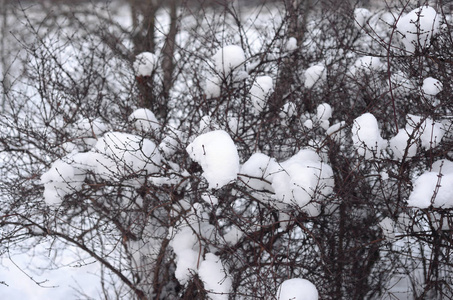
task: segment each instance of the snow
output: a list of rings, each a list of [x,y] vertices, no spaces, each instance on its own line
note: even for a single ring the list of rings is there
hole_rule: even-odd
[[[408,199],[408,206],[415,207],[423,209],[431,206],[438,208],[453,208],[453,191],[450,186],[453,186],[453,172],[442,176],[437,172],[425,172],[414,181],[414,187]]]
[[[404,157],[407,148],[407,153],[405,157],[410,158],[415,156],[417,152],[417,144],[415,140],[410,138],[409,134],[404,130],[400,130],[397,135],[396,135],[389,140],[389,145],[395,159],[400,160]]]
[[[61,160],[56,160],[52,165],[50,169],[46,172],[42,174],[41,179],[41,184],[44,184],[44,199],[47,205],[52,206],[57,206],[61,204],[65,196],[70,193],[78,189],[82,186],[85,176],[84,172],[80,172],[70,164]]]
[[[304,83],[305,88],[311,89],[313,86],[319,82],[321,82],[325,81],[327,77],[326,70],[325,66],[320,64],[308,68],[304,73],[305,80]]]
[[[267,101],[269,97],[273,91],[273,79],[269,76],[258,76],[253,84],[251,90],[250,88],[250,93],[251,101],[256,113],[259,113],[264,110],[265,106],[267,105]]]
[[[205,256],[205,260],[200,264],[199,271],[199,278],[203,281],[205,290],[207,290],[208,297],[213,300],[227,300],[232,286],[232,281],[225,269],[219,257],[211,253],[207,253]]]
[[[341,121],[341,122],[335,124],[329,127],[326,131],[326,135],[327,135],[334,141],[338,143],[343,140],[344,136],[345,138],[344,128],[346,123],[345,121]]]
[[[153,72],[157,67],[158,60],[156,55],[152,53],[148,52],[142,52],[136,56],[136,58],[133,64],[133,68],[135,72],[136,76],[151,76]]]
[[[203,170],[203,175],[209,184],[209,188],[220,188],[234,180],[236,180],[239,169],[239,156],[235,145],[228,133],[222,130],[217,130],[199,135],[192,143],[187,146],[186,150],[191,158],[193,160],[199,163]]]
[[[442,91],[443,87],[442,83],[438,80],[434,78],[430,77],[423,79],[422,92],[426,95],[431,96],[435,96]]]
[[[220,96],[221,94],[221,88],[222,80],[220,77],[216,76],[212,76],[211,78],[207,78],[205,82],[204,91],[205,94],[207,99],[216,98]]]
[[[284,281],[280,286],[277,293],[276,298],[279,300],[318,300],[318,292],[316,286],[309,281],[305,279],[297,278],[293,278]]]
[[[286,51],[291,52],[295,51],[295,49],[296,51],[298,47],[297,44],[297,39],[293,37],[290,37],[287,42],[286,45]]]
[[[437,13],[432,7],[427,6],[423,6],[413,10],[399,19],[396,25],[398,32],[401,34],[400,38],[407,52],[414,53],[416,49],[421,50],[424,48],[429,47],[431,38],[439,32],[440,18]]]
[[[368,9],[364,8],[356,8],[354,11],[354,17],[356,24],[355,24],[358,29],[362,29],[365,26],[367,21],[371,18],[372,14]]]
[[[230,45],[222,48],[213,56],[213,60],[215,65],[215,70],[219,75],[226,76],[239,67],[244,64],[246,59],[245,54],[243,50],[240,46],[234,45]]]
[[[273,176],[273,172],[278,168],[278,164],[276,160],[262,153],[255,153],[243,164],[241,168],[239,177],[244,184],[248,187],[254,190],[259,191],[273,191],[271,184]]]
[[[361,155],[368,159],[372,158],[375,155],[379,156],[384,144],[384,140],[381,138],[377,120],[371,113],[365,113],[354,120],[352,128],[352,136],[353,144],[357,151],[359,155]]]
[[[108,126],[103,122],[99,118],[92,120],[84,118],[75,123],[76,130],[75,134],[77,137],[82,139],[83,143],[91,148],[97,141],[98,136],[100,136],[108,130]]]
[[[198,268],[198,264],[200,260],[200,256],[198,251],[193,250],[188,248],[179,252],[178,256],[177,254],[175,276],[181,285],[185,285],[189,281],[193,274],[197,272]]]
[[[317,153],[312,150],[306,149],[302,149],[294,156],[280,164],[280,169],[273,174],[272,187],[275,192],[275,196],[277,200],[288,205],[295,205],[313,216],[319,215],[319,209],[308,204],[313,200],[321,200],[332,193],[334,184],[333,176],[333,172],[330,166],[323,162]]]
[[[284,104],[280,111],[279,116],[283,119],[288,119],[295,115],[297,111],[297,107],[295,103],[293,102],[288,102]]]
[[[431,171],[443,174],[445,174],[444,175],[453,173],[453,162],[449,160],[445,159],[441,159],[436,161],[432,164]]]
[[[106,175],[107,178],[121,176],[127,176],[131,174],[151,174],[159,171],[162,158],[154,142],[148,139],[135,135],[118,132],[108,132],[96,143],[95,148],[101,156],[93,156],[97,162],[97,173],[101,175]],[[96,163],[92,161],[87,163],[89,165],[95,165]]]
[[[363,56],[358,58],[354,64],[350,69],[350,72],[352,75],[367,74],[371,73],[373,71],[378,71],[382,69],[383,65],[378,57],[368,56]]]
[[[317,108],[317,119],[320,120],[329,120],[332,116],[332,108],[329,104],[325,103],[321,103]]]
[[[436,147],[441,141],[445,133],[444,127],[441,122],[436,122],[429,118],[423,118],[419,116],[408,114],[406,118],[407,123],[405,128],[409,135],[415,132],[415,136],[420,140],[421,144],[424,149],[430,149]]]
[[[386,217],[378,223],[378,225],[381,229],[384,236],[388,241],[393,241],[395,238],[395,223],[391,218],[387,217]]]
[[[153,112],[148,109],[144,108],[142,108],[135,110],[129,117],[129,121],[133,123],[136,129],[141,132],[157,132],[161,128],[160,127],[159,123]]]

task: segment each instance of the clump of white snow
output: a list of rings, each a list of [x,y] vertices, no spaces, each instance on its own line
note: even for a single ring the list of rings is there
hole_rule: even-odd
[[[385,238],[389,241],[393,241],[395,238],[395,223],[391,218],[387,217],[380,221],[378,225],[381,229]]]
[[[430,77],[424,79],[423,84],[421,89],[422,89],[423,94],[430,96],[435,96],[442,91],[443,87],[442,83],[438,80],[434,78]]]
[[[356,23],[355,24],[358,29],[361,29],[366,25],[367,21],[371,18],[372,14],[368,9],[364,8],[356,8],[354,11],[354,18]]]
[[[445,159],[441,159],[436,161],[432,164],[431,171],[433,172],[437,172],[445,175],[448,174],[453,173],[453,162],[449,160]]]
[[[329,127],[326,131],[326,135],[327,135],[334,141],[338,143],[342,141],[344,139],[345,135],[344,129],[345,127],[346,122],[345,121],[341,121],[341,122],[335,124]]]
[[[296,50],[298,46],[297,45],[297,39],[293,37],[290,37],[287,42],[286,45],[286,51],[291,52],[295,51]]]
[[[408,114],[406,119],[407,121],[406,128],[405,128],[408,133],[411,134],[415,131],[415,136],[420,139],[421,144],[423,148],[428,149],[436,147],[441,141],[445,133],[445,130],[441,122],[437,122],[429,118],[423,118],[419,116]]]
[[[77,138],[82,138],[83,143],[90,147],[94,146],[97,141],[98,137],[102,135],[104,132],[108,131],[107,125],[99,119],[89,120],[91,119],[84,118],[75,123],[76,129],[76,133]]]
[[[238,68],[245,63],[246,58],[243,50],[240,46],[234,45],[230,45],[222,48],[213,56],[213,60],[215,65],[215,69],[218,74],[225,76],[229,74],[234,70]]]
[[[363,156],[367,159],[374,157],[375,155],[379,156],[382,149],[384,145],[384,141],[380,135],[380,132],[377,120],[371,113],[365,113],[354,120],[352,128],[352,134],[353,144],[357,151],[359,155]]]
[[[93,159],[96,159],[96,163],[90,163],[90,165],[97,164],[97,173],[108,178],[120,176],[120,177],[132,174],[150,174],[158,172],[161,161],[161,156],[154,142],[139,136],[117,132],[108,132],[96,143],[95,148],[98,152],[98,156],[93,155]]]
[[[276,298],[279,300],[318,300],[319,295],[316,286],[309,281],[305,279],[297,278],[293,278],[284,281],[280,286],[277,293]]]
[[[383,66],[379,58],[378,57],[368,56],[362,56],[364,57],[359,57],[354,64],[350,69],[351,75],[367,74],[371,73],[373,71],[377,71],[381,70]]]
[[[408,206],[415,207],[423,209],[431,206],[438,208],[453,208],[453,189],[451,188],[453,185],[453,173],[448,173],[445,175],[440,174],[437,172],[425,172],[414,181],[414,188],[409,197],[408,202]]]
[[[315,200],[322,200],[332,193],[334,185],[333,172],[330,166],[323,162],[317,153],[312,150],[304,149],[286,161],[282,162],[279,169],[274,174],[272,182],[272,187],[275,192],[275,196],[277,200],[288,205],[295,205],[305,211],[312,216],[317,216],[320,212],[317,204],[310,201]]]
[[[305,79],[304,84],[305,88],[311,89],[316,83],[325,81],[327,77],[326,69],[324,65],[319,64],[308,68],[305,72],[304,75]]]
[[[133,64],[133,68],[137,76],[150,76],[157,67],[157,56],[154,54],[150,52],[144,52],[137,55],[135,60]]]
[[[56,160],[52,165],[50,169],[46,172],[42,174],[41,179],[41,183],[44,184],[44,199],[47,205],[54,206],[61,204],[65,196],[70,193],[79,189],[82,185],[85,178],[85,172],[77,169],[73,165],[62,160]]]
[[[420,50],[424,48],[429,47],[431,38],[439,32],[440,18],[437,13],[432,7],[427,6],[423,6],[413,10],[406,15],[400,18],[396,24],[398,32],[401,34],[400,38],[407,52],[414,53],[416,49]]]
[[[262,153],[254,153],[242,166],[240,172],[240,177],[241,181],[248,187],[256,191],[273,191],[272,187],[272,183],[273,173],[278,168],[278,164],[276,160]]]
[[[267,103],[268,98],[273,91],[273,79],[269,76],[257,76],[250,90],[250,95],[252,104],[255,110],[255,112],[259,113],[264,110]]]
[[[138,131],[145,132],[151,132],[149,131],[157,132],[160,128],[159,122],[158,121],[153,112],[148,109],[144,108],[142,108],[135,110],[129,117],[129,121],[134,123],[135,127]]]
[[[209,298],[213,300],[227,300],[231,291],[232,284],[232,280],[229,276],[219,257],[211,253],[207,253],[205,256],[205,259],[200,265],[198,273],[201,280],[203,281],[204,287],[207,292]]]
[[[297,111],[297,107],[295,103],[293,102],[286,102],[281,109],[279,116],[284,119],[288,119],[295,115]]]
[[[417,149],[417,144],[414,138],[411,139],[407,131],[403,130],[400,130],[397,135],[396,135],[389,140],[389,145],[395,159],[400,160],[403,158],[405,153],[407,158],[410,158],[416,155]]]
[[[236,179],[239,171],[239,156],[235,145],[228,133],[222,130],[218,130],[199,135],[192,143],[187,146],[186,150],[192,159],[200,164],[203,170],[203,175],[209,183],[209,188],[220,188],[232,181]]]
[[[322,128],[326,130],[329,128],[329,120],[332,116],[332,108],[329,104],[325,103],[321,103],[317,108],[316,117]]]
[[[204,92],[206,96],[207,99],[216,98],[220,96],[221,94],[221,90],[222,80],[220,77],[216,76],[212,76],[212,77],[206,79],[204,88]]]

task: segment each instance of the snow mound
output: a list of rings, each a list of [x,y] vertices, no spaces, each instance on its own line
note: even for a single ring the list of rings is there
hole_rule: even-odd
[[[358,29],[362,29],[366,24],[367,21],[371,18],[372,14],[368,9],[364,8],[356,8],[354,11],[354,18],[356,23],[355,24]]]
[[[268,98],[273,91],[273,79],[269,76],[258,76],[252,86],[250,90],[250,95],[252,104],[256,112],[259,113],[264,110],[267,103]]]
[[[220,188],[232,181],[236,179],[239,171],[239,156],[235,145],[228,133],[222,130],[217,130],[199,135],[192,143],[187,146],[186,150],[192,159],[200,164],[203,170],[203,175],[209,183],[209,188]]]
[[[41,184],[44,184],[44,200],[48,206],[56,206],[61,204],[65,196],[70,193],[79,189],[82,185],[85,178],[85,173],[76,169],[73,165],[62,160],[56,160],[52,165],[50,169],[46,172],[42,174],[41,179]]]
[[[413,10],[399,19],[396,25],[398,32],[401,33],[400,38],[407,52],[414,53],[416,49],[420,50],[424,48],[429,47],[431,38],[439,32],[440,18],[437,13],[432,7],[427,6],[423,6]]]
[[[416,155],[417,149],[417,144],[415,140],[410,138],[408,132],[404,130],[400,130],[397,135],[396,135],[389,140],[389,146],[393,153],[393,155],[396,160],[401,160],[406,152],[406,158],[410,158]]]
[[[353,144],[357,151],[359,155],[361,155],[368,159],[372,158],[375,155],[379,156],[384,144],[384,140],[381,138],[377,120],[371,113],[365,113],[354,120],[352,128],[352,134]]]
[[[430,77],[427,78],[423,80],[422,91],[425,95],[431,96],[435,96],[442,91],[443,87],[442,83],[438,80],[434,78]]]
[[[159,123],[153,112],[145,108],[141,108],[136,110],[129,116],[129,121],[134,123],[135,127],[138,131],[144,132],[155,131],[157,132],[160,128],[160,127]]]
[[[154,54],[150,52],[142,52],[136,56],[136,58],[133,64],[133,68],[135,72],[136,76],[150,76],[157,67],[157,56]]]
[[[294,279],[285,280],[280,286],[277,293],[277,300],[318,300],[318,292],[316,286],[309,281],[305,279],[297,278],[292,278]]]
[[[245,54],[243,50],[240,46],[234,45],[230,45],[224,47],[217,52],[213,57],[216,72],[225,76],[227,75],[240,66],[243,65],[246,59]]]
[[[75,123],[76,131],[75,133],[78,138],[81,138],[84,144],[92,147],[97,141],[98,136],[101,136],[104,132],[108,131],[108,126],[103,122],[99,118],[92,120],[84,118]]]
[[[295,51],[296,50],[298,46],[297,45],[297,39],[293,37],[290,37],[287,42],[286,45],[286,51],[291,52]]]
[[[260,153],[254,153],[242,166],[240,172],[240,178],[243,183],[248,187],[256,191],[273,191],[271,184],[273,176],[273,172],[278,168],[278,164],[276,160],[264,154]]]
[[[156,144],[149,140],[135,135],[117,132],[108,132],[96,143],[95,148],[98,152],[92,157],[97,161],[89,163],[90,165],[97,164],[97,173],[108,178],[121,176],[119,177],[127,176],[131,174],[150,174],[158,172],[161,161],[161,155],[158,150]]]
[[[364,57],[359,57],[354,64],[350,69],[351,74],[354,75],[364,74],[368,74],[373,71],[377,71],[381,70],[383,66],[379,58],[378,57],[368,56],[362,56]]]
[[[204,91],[205,94],[207,99],[216,98],[218,98],[221,94],[221,88],[222,82],[221,78],[217,76],[213,76],[212,78],[207,78],[205,82]]]
[[[301,208],[311,216],[316,216],[320,213],[318,204],[311,201],[314,200],[322,200],[333,192],[334,183],[333,176],[333,171],[330,166],[323,162],[317,153],[308,149],[303,149],[286,161],[281,163],[279,168],[273,176],[272,187],[275,192],[275,196],[277,200],[288,205],[294,205]]]
[[[326,73],[326,69],[324,65],[314,65],[316,66],[309,67],[304,73],[305,80],[304,83],[305,88],[311,89],[316,83],[320,82],[325,81],[327,77]]]
[[[445,133],[442,123],[433,120],[429,118],[425,119],[419,116],[408,114],[406,118],[407,122],[405,129],[409,134],[413,134],[415,130],[414,136],[420,140],[421,144],[424,149],[428,149],[436,147],[441,141]]]
[[[198,273],[200,278],[204,283],[204,287],[208,292],[208,297],[213,300],[227,300],[232,286],[232,281],[228,274],[219,257],[211,253],[207,253],[205,256],[205,260],[201,262]]]
[[[453,173],[447,173],[446,175],[442,175],[437,172],[425,172],[414,181],[414,188],[409,197],[408,202],[408,206],[422,209],[427,208],[431,205],[436,208],[453,208],[453,189],[451,188],[453,185]]]

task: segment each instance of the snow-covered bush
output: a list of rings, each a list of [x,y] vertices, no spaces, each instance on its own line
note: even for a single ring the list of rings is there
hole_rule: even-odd
[[[12,257],[23,249],[52,260],[45,272],[57,267],[93,267],[89,271],[100,279],[98,284],[83,282],[74,298],[151,299],[452,299],[451,232],[453,225],[453,196],[449,185],[453,183],[453,123],[451,93],[452,24],[447,5],[412,7],[411,3],[382,7],[353,7],[349,1],[286,1],[274,1],[248,6],[241,1],[227,1],[212,8],[174,0],[160,1],[93,2],[89,7],[53,6],[45,13],[46,3],[17,10],[0,24],[11,24],[12,15],[18,28],[0,31],[3,41],[19,40],[23,49],[10,58],[0,45],[3,98],[0,143],[1,166],[0,253]],[[34,274],[34,261],[22,267],[26,273]]]

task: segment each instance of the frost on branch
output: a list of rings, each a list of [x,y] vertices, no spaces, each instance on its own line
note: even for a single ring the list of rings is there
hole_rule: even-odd
[[[187,146],[186,150],[192,159],[200,164],[203,170],[203,175],[209,184],[209,188],[213,188],[218,189],[236,179],[239,171],[239,156],[235,145],[228,133],[222,130],[218,130],[199,135],[192,143]]]

